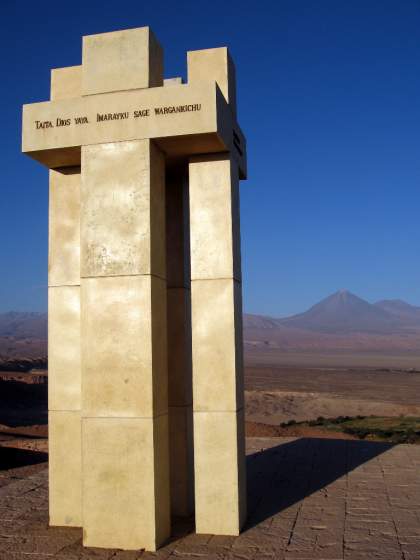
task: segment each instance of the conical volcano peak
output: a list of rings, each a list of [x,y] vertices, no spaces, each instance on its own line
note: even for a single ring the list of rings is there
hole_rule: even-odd
[[[311,309],[325,309],[329,307],[334,308],[346,306],[346,307],[357,306],[370,306],[370,304],[366,301],[346,289],[342,289],[325,298],[318,303],[314,305]]]
[[[338,297],[342,299],[354,299],[361,300],[361,298],[357,296],[347,289],[340,289],[329,297],[333,298],[334,297]],[[327,298],[324,299],[328,299],[328,296]]]
[[[386,310],[371,304],[346,289],[341,289],[313,306],[306,312],[285,319],[280,322],[288,326],[325,332],[339,333],[352,332],[389,332],[396,328],[398,320]]]

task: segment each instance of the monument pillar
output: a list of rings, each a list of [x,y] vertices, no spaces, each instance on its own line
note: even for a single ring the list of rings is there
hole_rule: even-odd
[[[79,165],[58,170],[49,170],[49,246],[48,301],[49,417],[49,517],[51,525],[81,526],[82,522],[81,501],[81,381],[80,346],[80,188],[81,178]],[[80,95],[81,85],[81,66],[51,70],[51,100],[67,99],[73,95]]]
[[[81,233],[82,387],[83,524],[85,546],[155,550],[170,534],[170,515],[168,433],[165,214],[165,158],[151,139],[86,145],[82,147]],[[91,96],[100,93],[162,85],[162,52],[150,29],[144,28],[135,30],[85,37],[83,44],[83,94]]]
[[[177,77],[163,81],[162,50],[148,27],[83,37],[82,66],[53,70],[50,101],[23,106],[22,152],[50,168],[49,329],[50,524],[83,526],[83,544],[95,547],[156,550],[170,535],[170,514],[191,515],[195,497],[196,532],[229,535],[238,535],[245,518],[245,465],[243,403],[241,282],[239,230],[239,179],[246,179],[246,142],[236,119],[234,66],[225,48],[188,52],[188,84]]]
[[[193,433],[192,399],[191,312],[189,241],[188,178],[188,168],[185,163],[167,170],[166,183],[166,239],[167,261],[167,310],[168,332],[168,381],[171,500],[171,512],[177,516],[187,516],[193,513],[194,507]]]
[[[246,477],[245,464],[242,306],[239,206],[239,167],[232,153],[193,156],[189,161],[192,327],[194,438],[196,532],[229,535],[238,535],[246,517]],[[236,117],[236,87],[234,66],[226,47],[188,52],[188,83],[216,81],[227,102],[231,116]],[[244,148],[237,134],[233,132],[234,151],[241,153]]]
[[[139,140],[82,147],[81,275],[82,279],[82,404],[83,501],[84,543],[89,546],[155,549],[170,535],[166,327],[165,211],[164,157],[151,140]]]
[[[239,186],[237,166],[228,155],[212,155],[191,158],[189,169],[191,257],[192,331],[194,427],[195,497],[196,532],[201,533],[238,535],[245,520],[246,508],[243,392],[241,282],[239,224]]]

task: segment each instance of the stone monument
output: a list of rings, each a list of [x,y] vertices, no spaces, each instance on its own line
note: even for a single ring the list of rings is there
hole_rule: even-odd
[[[239,211],[239,180],[246,177],[246,144],[236,119],[234,66],[226,47],[187,52],[188,83],[178,78],[163,80],[163,51],[150,29],[146,27],[83,37],[82,65],[51,70],[51,101],[23,106],[23,152],[50,168],[49,231],[49,344],[50,524],[82,527],[85,546],[156,550],[170,535],[170,515],[195,515],[197,533],[237,536],[246,516],[241,281]]]

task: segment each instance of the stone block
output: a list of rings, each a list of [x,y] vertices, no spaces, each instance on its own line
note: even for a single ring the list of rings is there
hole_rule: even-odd
[[[140,274],[152,274],[165,278],[166,261],[165,240],[165,205],[164,160],[162,152],[150,140],[108,143],[82,147],[81,235],[81,277],[114,276]]]
[[[87,95],[133,89],[149,88],[163,85],[163,53],[160,45],[149,27],[138,28],[86,36],[83,38],[82,61],[82,89],[83,95]]]
[[[49,411],[49,515],[50,525],[57,526],[71,526],[78,527],[82,526],[82,497],[81,488],[82,484],[81,435],[81,424],[80,411]]]
[[[243,407],[243,396],[244,392],[243,377],[243,361],[241,299],[241,284],[230,279],[219,279],[217,280],[194,280],[191,285],[192,313],[192,351],[193,373],[193,402],[195,411],[235,411]]]
[[[168,288],[167,293],[168,349],[168,399],[169,405],[175,406],[192,405],[192,377],[191,334],[191,312],[190,291],[183,288]]]
[[[166,175],[166,270],[167,284],[169,288],[190,288],[189,230],[188,178],[187,177],[188,169],[182,166],[170,171]]]
[[[238,535],[246,517],[246,480],[244,442],[244,416],[243,410],[236,412],[194,412],[195,504],[196,532],[203,534],[230,535]]]
[[[73,66],[54,69],[51,70],[51,75],[50,100],[71,99],[79,97],[82,95],[82,66]]]
[[[236,114],[236,74],[234,64],[226,47],[208,49],[193,51],[188,51],[187,55],[188,77],[188,83],[216,81],[221,90],[233,113]]]
[[[49,261],[48,282],[50,286],[75,285],[80,285],[80,187],[81,181],[80,168],[75,167],[59,171],[50,170],[49,204]]]
[[[61,287],[50,287],[48,291],[48,305],[49,309],[48,320],[48,356],[49,382],[48,386],[49,398],[49,410],[74,411],[81,410],[81,395],[80,320],[80,286],[63,286]]]
[[[241,281],[240,248],[239,197],[239,182],[237,165],[225,155],[210,155],[190,157],[189,172],[190,217],[191,275],[191,280],[221,278],[234,278]]]
[[[169,406],[169,442],[170,454],[171,510],[172,514],[176,516],[187,516],[191,515],[194,509],[194,479],[193,456],[193,428],[192,405],[187,406]]]
[[[82,366],[83,370],[82,399],[83,416],[138,417],[148,417],[167,412],[166,291],[166,283],[159,278],[150,276],[122,276],[115,277],[83,279],[81,289],[82,329]]]
[[[104,548],[142,549],[154,550],[168,538],[170,533],[170,518],[168,457],[168,419],[166,414],[155,418],[85,418],[82,422],[83,454],[83,545]]]

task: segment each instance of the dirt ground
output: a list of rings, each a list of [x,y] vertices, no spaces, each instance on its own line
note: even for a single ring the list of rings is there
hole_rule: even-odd
[[[328,431],[318,428],[298,427],[284,429],[279,426],[282,422],[312,420],[319,417],[332,418],[342,415],[355,416],[359,415],[394,416],[405,415],[420,416],[420,371],[386,368],[367,368],[343,367],[339,368],[287,366],[251,363],[245,370],[247,435],[253,437],[331,437]],[[22,449],[31,449],[35,451],[47,451],[47,386],[45,374],[2,372],[0,376],[0,443],[2,447],[14,445]],[[347,440],[352,437],[343,435]]]
[[[320,416],[327,417],[367,415],[390,416],[409,415],[420,416],[420,372],[397,369],[351,368],[316,368],[285,366],[260,365],[247,367],[245,373],[246,401],[246,412],[248,421],[277,425],[292,419],[299,421],[315,419]]]

